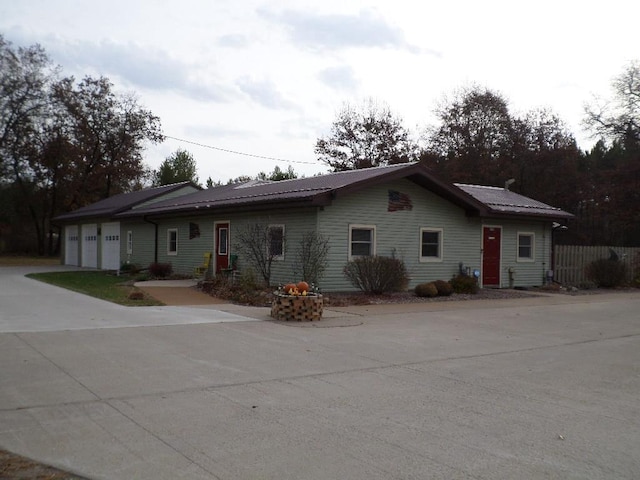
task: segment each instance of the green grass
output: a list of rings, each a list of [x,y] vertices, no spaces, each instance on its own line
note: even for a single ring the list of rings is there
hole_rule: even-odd
[[[132,300],[128,297],[133,291],[141,291],[133,286],[129,277],[123,276],[116,276],[107,272],[95,271],[75,271],[71,272],[53,272],[28,274],[27,277],[51,284],[100,299],[127,306],[158,306],[164,304],[145,294],[142,300]]]

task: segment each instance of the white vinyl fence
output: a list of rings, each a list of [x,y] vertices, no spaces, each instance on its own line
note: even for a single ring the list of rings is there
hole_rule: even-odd
[[[640,272],[640,248],[615,247],[603,246],[574,246],[560,245],[554,247],[554,280],[562,284],[577,286],[589,281],[585,273],[587,265],[593,261],[604,258],[611,258],[614,254],[621,261],[627,264],[627,271],[629,280],[635,278]]]

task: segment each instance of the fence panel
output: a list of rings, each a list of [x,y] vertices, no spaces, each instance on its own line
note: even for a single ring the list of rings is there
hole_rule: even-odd
[[[612,255],[617,255],[618,259],[627,265],[628,279],[634,279],[640,272],[640,248],[600,246],[577,246],[559,245],[554,247],[554,280],[562,284],[578,286],[589,281],[586,276],[586,268],[588,264],[596,260],[604,258],[611,258]]]

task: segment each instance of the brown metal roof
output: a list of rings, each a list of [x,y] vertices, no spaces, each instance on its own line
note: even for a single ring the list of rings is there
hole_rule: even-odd
[[[523,216],[559,219],[572,217],[567,212],[504,189],[488,187],[447,183],[437,178],[429,168],[418,163],[407,163],[388,166],[332,173],[312,177],[279,181],[256,181],[210,188],[136,208],[132,207],[142,202],[131,202],[132,197],[124,198],[113,197],[67,215],[66,217],[109,215],[118,218],[151,217],[204,214],[214,211],[255,211],[263,209],[330,205],[333,199],[367,187],[400,179],[407,179],[444,198],[462,208],[471,216]],[[135,195],[139,192],[124,195]]]
[[[504,188],[497,187],[461,184],[454,185],[467,193],[488,207],[491,212],[498,214],[551,217],[560,219],[573,217],[574,216],[558,208],[508,190]]]
[[[79,219],[91,217],[111,217],[118,213],[132,208],[145,202],[188,186],[199,187],[191,182],[182,182],[174,184],[151,188],[115,195],[76,210],[55,217],[53,221],[66,223]]]
[[[195,212],[213,208],[269,207],[278,204],[289,204],[294,202],[301,206],[306,205],[329,205],[332,198],[375,183],[401,178],[427,169],[415,163],[411,163],[333,173],[312,177],[271,182],[252,182],[211,188],[185,196],[155,203],[146,207],[122,213],[119,217],[127,217],[145,215],[165,215],[188,211]]]

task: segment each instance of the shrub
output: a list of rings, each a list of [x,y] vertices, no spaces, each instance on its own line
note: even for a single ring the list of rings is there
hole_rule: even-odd
[[[378,256],[365,256],[349,262],[343,269],[344,274],[355,287],[366,293],[380,294],[389,292],[406,290],[409,279],[403,260],[394,258]]]
[[[625,283],[627,271],[626,264],[618,260],[602,259],[594,261],[587,265],[586,272],[587,277],[595,283],[598,287],[605,288],[614,288],[620,286]]]
[[[142,291],[138,290],[135,290],[130,293],[129,292],[128,298],[131,300],[136,300],[136,301],[145,299],[144,298],[144,294]]]
[[[453,288],[451,284],[449,282],[441,280],[435,280],[437,281],[433,282],[436,288],[437,288],[437,292],[439,296],[450,296],[453,292]]]
[[[120,272],[126,274],[135,274],[139,272],[140,272],[140,268],[138,265],[131,263],[123,263],[120,267]]]
[[[478,293],[478,286],[475,278],[470,276],[464,275],[457,275],[451,279],[450,283],[454,292],[460,294],[474,294]]]
[[[417,297],[436,297],[438,294],[438,290],[434,282],[425,283],[419,284],[415,287],[414,291]]]
[[[169,263],[153,263],[149,265],[149,273],[152,277],[159,278],[165,278],[170,276],[173,272],[172,265]]]

